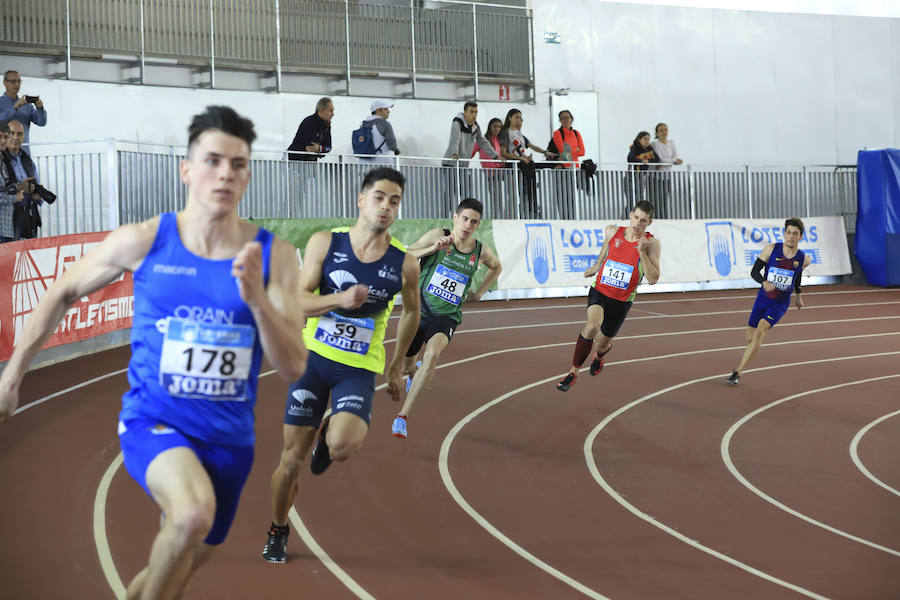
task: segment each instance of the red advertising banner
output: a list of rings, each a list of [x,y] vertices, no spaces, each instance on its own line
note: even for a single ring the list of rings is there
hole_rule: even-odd
[[[108,232],[91,233],[42,238],[0,244],[0,281],[6,282],[0,290],[0,361],[8,360],[32,311],[51,284],[94,246],[104,239]],[[133,288],[131,274],[127,272],[107,286],[77,301],[67,312],[54,333],[44,347],[51,347],[86,339],[112,331],[131,327],[133,308]]]

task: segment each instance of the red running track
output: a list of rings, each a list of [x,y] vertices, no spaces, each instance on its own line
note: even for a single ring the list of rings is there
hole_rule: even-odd
[[[774,330],[736,389],[723,383],[741,354],[752,291],[644,295],[637,300],[598,378],[584,372],[569,393],[556,392],[584,317],[584,298],[484,303],[468,310],[429,391],[409,420],[409,440],[391,438],[389,430],[395,407],[383,391],[377,393],[372,427],[362,452],[319,477],[303,476],[286,565],[267,565],[260,556],[269,519],[269,477],[278,460],[285,385],[272,375],[261,379],[256,460],[230,537],[195,579],[187,598],[468,598],[759,599],[799,598],[900,599],[900,332],[900,290],[840,286],[807,290],[803,311],[792,309]],[[0,429],[1,598],[115,598],[113,587],[129,579],[145,564],[159,516],[153,504],[117,463],[116,419],[129,349],[121,348],[34,371],[23,384],[22,406],[56,392],[65,392],[23,411]]]

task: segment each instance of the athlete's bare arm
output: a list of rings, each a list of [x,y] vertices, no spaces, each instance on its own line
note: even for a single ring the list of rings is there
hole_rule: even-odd
[[[764,262],[768,262],[768,261],[774,248],[774,244],[768,244],[763,249],[758,257],[758,259]],[[769,292],[773,291],[775,287],[773,283],[765,279],[762,284],[762,285],[765,290]]]
[[[643,267],[643,274],[646,279],[651,285],[658,282],[660,275],[660,264],[661,244],[657,238],[650,238],[642,237],[638,240],[637,247]]]
[[[252,312],[260,337],[261,346],[267,358],[286,381],[294,382],[304,373],[307,357],[307,352],[302,340],[302,328],[305,318],[298,299],[299,265],[294,248],[282,239],[274,238],[271,250],[269,285],[263,288],[263,272],[262,249],[258,241],[246,243],[233,261],[232,274],[238,282],[241,296]]]
[[[20,385],[30,363],[60,322],[70,306],[80,298],[103,287],[118,277],[125,271],[133,271],[137,269],[151,248],[157,231],[159,221],[158,217],[142,223],[122,226],[109,234],[105,239],[71,267],[49,287],[28,320],[17,345],[0,379],[0,423],[10,418],[18,405]]]
[[[320,295],[315,292],[319,286],[322,275],[322,268],[331,244],[332,235],[330,231],[319,231],[312,235],[307,244],[298,289],[299,305],[306,316],[320,316],[332,310],[340,308],[350,310],[358,308],[364,304],[368,296],[368,286],[361,284],[357,284],[341,292],[327,295]]]
[[[428,230],[419,240],[407,247],[407,253],[418,259],[425,257],[447,248],[453,244],[453,235],[444,235],[444,230],[440,228]]]
[[[470,290],[467,295],[466,301],[477,302],[481,299],[484,293],[489,290],[498,278],[502,270],[502,266],[496,254],[486,245],[482,243],[481,256],[481,263],[489,270],[477,291]]]
[[[608,253],[610,239],[613,237],[618,229],[618,226],[614,225],[608,225],[604,231],[604,243],[596,261],[591,267],[584,271],[584,278],[590,278],[596,275],[600,268]]]
[[[801,294],[798,290],[795,294],[796,299],[795,302],[797,309],[801,309],[805,306],[801,297]],[[802,276],[802,271],[807,269],[811,262],[811,256],[808,254],[806,254],[804,260],[804,265],[803,263],[801,274],[798,274],[798,277]]]
[[[420,274],[420,270],[417,260],[410,254],[406,254],[402,268],[403,282],[401,292],[403,304],[398,326],[394,354],[387,374],[388,384],[388,391],[394,401],[399,401],[401,397],[402,381],[401,383],[403,360],[404,356],[418,329],[420,318],[420,308],[418,282]]]

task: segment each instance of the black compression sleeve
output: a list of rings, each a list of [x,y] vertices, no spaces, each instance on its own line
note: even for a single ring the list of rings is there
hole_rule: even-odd
[[[751,277],[757,282],[761,284],[764,280],[763,271],[767,263],[761,260],[762,259],[757,258],[754,265],[751,270]]]
[[[794,282],[794,289],[795,293],[800,294],[801,292],[801,283],[802,269],[796,274]]]

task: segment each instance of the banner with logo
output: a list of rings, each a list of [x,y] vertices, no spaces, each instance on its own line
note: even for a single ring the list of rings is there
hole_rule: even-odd
[[[527,221],[493,220],[493,236],[503,268],[498,283],[499,289],[512,289],[542,287],[571,287],[589,285],[582,273],[595,262],[604,242],[604,230],[610,221]],[[768,243],[782,242],[783,220],[765,220],[723,219],[719,220],[661,220],[652,223],[647,231],[659,238],[661,245],[661,283],[703,282],[727,279],[749,279],[751,266]],[[841,217],[817,217],[804,219],[805,234],[800,243],[800,248],[813,260],[803,275],[812,276],[843,275],[851,272],[845,229]],[[614,223],[625,227],[625,221]]]
[[[0,244],[0,280],[7,282],[0,293],[0,361],[8,360],[20,338],[25,323],[50,285],[94,246],[104,239],[108,231],[37,239]],[[46,344],[45,348],[82,340],[112,331],[131,327],[131,319],[133,312],[133,291],[131,273],[126,273],[107,286],[77,301],[71,306]]]

